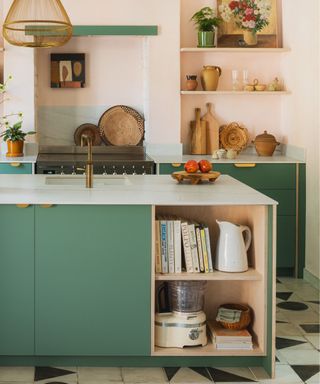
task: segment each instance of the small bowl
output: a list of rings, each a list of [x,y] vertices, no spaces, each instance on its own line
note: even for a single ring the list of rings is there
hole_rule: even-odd
[[[251,322],[252,318],[251,314],[251,310],[249,306],[241,304],[234,304],[228,303],[230,304],[224,304],[220,306],[229,309],[237,310],[241,310],[242,312],[239,321],[235,323],[231,323],[219,321],[219,322],[223,327],[227,329],[240,330],[248,327]]]
[[[250,84],[247,84],[246,86],[245,84],[244,91],[251,92],[255,90],[255,86]]]
[[[266,87],[266,85],[264,84],[259,84],[255,85],[255,90],[258,91],[265,91]]]

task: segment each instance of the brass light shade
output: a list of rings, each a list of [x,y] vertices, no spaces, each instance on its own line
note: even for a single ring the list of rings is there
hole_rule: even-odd
[[[45,48],[61,46],[68,42],[72,36],[72,26],[69,18],[60,0],[14,0],[3,25],[3,36],[9,43],[17,46],[30,47],[37,48],[35,47]]]

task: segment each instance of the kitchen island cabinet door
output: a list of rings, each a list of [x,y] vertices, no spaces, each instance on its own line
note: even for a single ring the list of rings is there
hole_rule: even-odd
[[[92,356],[150,355],[151,297],[151,206],[69,206],[54,206],[48,209],[36,206],[36,355]]]
[[[0,230],[0,339],[0,355],[13,356],[26,356],[34,354],[34,207],[30,206],[20,207],[13,205],[0,205],[0,215],[1,219]]]

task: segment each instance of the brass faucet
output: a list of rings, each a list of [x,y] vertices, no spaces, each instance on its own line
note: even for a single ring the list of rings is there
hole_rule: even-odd
[[[81,137],[81,147],[85,147],[85,141],[88,147],[88,155],[87,162],[85,167],[86,181],[86,188],[93,188],[93,164],[92,145],[92,137],[88,135],[84,134]]]

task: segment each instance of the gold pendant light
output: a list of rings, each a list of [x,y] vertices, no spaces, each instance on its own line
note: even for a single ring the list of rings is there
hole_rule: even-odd
[[[45,48],[61,46],[68,42],[72,36],[72,26],[69,18],[60,0],[14,0],[10,8],[7,16],[3,25],[3,36],[9,43],[17,46],[30,47],[37,48],[35,47]]]

